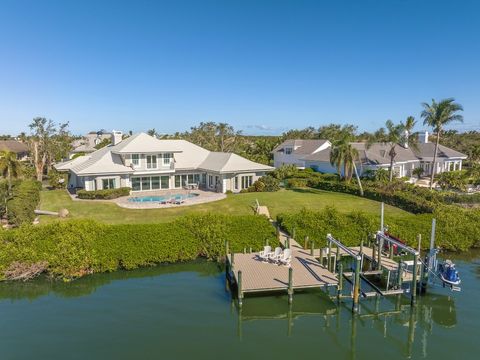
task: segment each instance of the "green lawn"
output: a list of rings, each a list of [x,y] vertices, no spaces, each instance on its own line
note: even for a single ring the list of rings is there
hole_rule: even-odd
[[[89,201],[72,201],[70,197],[65,190],[45,190],[41,192],[41,198],[40,209],[45,210],[57,211],[62,208],[68,209],[70,213],[70,218],[89,218],[108,223],[144,223],[169,222],[179,216],[196,212],[214,212],[234,214],[251,214],[255,199],[259,200],[260,204],[268,206],[271,216],[275,217],[278,213],[296,211],[305,208],[316,210],[329,206],[334,206],[340,211],[360,210],[371,213],[380,214],[380,204],[374,201],[346,194],[310,189],[299,189],[297,190],[283,190],[273,193],[250,193],[234,195],[229,195],[226,199],[209,203],[189,206],[180,206],[176,208],[133,210],[122,208],[113,203]],[[386,216],[407,217],[414,215],[394,207],[386,206]],[[57,218],[50,216],[41,216],[41,224]]]

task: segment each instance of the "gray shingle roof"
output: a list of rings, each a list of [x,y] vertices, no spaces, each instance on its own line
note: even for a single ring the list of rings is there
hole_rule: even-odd
[[[435,149],[435,143],[424,143],[418,144],[418,149],[412,149],[418,157],[422,159],[425,158],[433,158]],[[467,155],[464,154],[452,149],[445,146],[439,144],[437,156],[440,158],[467,158]]]
[[[27,152],[29,151],[27,146],[23,143],[16,140],[0,140],[0,151],[8,151],[16,153],[22,153]]]
[[[262,164],[256,163],[233,153],[211,152],[210,153],[202,164],[198,165],[200,169],[222,173],[226,173],[242,171],[267,171],[272,170],[275,168]]]

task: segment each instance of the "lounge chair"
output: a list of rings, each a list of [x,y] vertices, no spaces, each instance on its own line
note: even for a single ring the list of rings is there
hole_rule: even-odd
[[[282,255],[282,248],[280,247],[276,247],[274,252],[272,254],[271,253],[270,260],[274,262],[278,262],[280,258]]]
[[[291,250],[287,248],[288,249],[285,249],[278,260],[279,263],[288,266],[290,266],[291,262],[291,258],[292,258],[291,254]]]
[[[271,252],[271,246],[264,246],[264,250],[259,252],[259,258],[263,260],[265,262],[267,262],[272,253]]]

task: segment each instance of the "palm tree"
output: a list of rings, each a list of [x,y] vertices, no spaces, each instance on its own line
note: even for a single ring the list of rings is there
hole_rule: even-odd
[[[426,103],[422,103],[423,110],[421,116],[424,120],[423,124],[432,127],[434,132],[436,133],[436,140],[433,160],[432,165],[430,184],[430,189],[432,189],[434,179],[439,142],[443,128],[448,124],[454,121],[458,121],[463,122],[463,116],[457,113],[464,110],[461,104],[456,103],[454,98],[448,98],[440,101],[437,103],[433,98],[431,104]]]
[[[5,178],[7,178],[8,184],[8,193],[11,194],[12,182],[12,177],[17,177],[19,172],[20,166],[19,162],[18,162],[16,154],[10,151],[0,151],[0,171]]]
[[[357,168],[355,162],[359,159],[359,155],[358,150],[353,147],[351,143],[353,139],[351,135],[346,134],[340,138],[332,142],[332,148],[330,154],[330,161],[331,165],[336,167],[339,176],[341,176],[341,170],[343,166],[343,170],[344,178],[348,183],[351,179],[353,174],[355,175],[360,191],[361,196],[365,195],[364,194],[363,189],[360,178],[358,174]]]
[[[395,160],[397,154],[396,147],[406,141],[406,136],[405,132],[406,128],[406,125],[402,123],[398,124],[394,124],[391,120],[387,120],[386,125],[386,131],[382,128],[378,131],[371,137],[369,139],[367,143],[367,147],[371,146],[373,142],[380,142],[383,144],[388,146],[388,154],[390,158],[389,175],[389,181],[391,182],[393,179],[393,168]]]
[[[412,116],[408,116],[404,125],[405,130],[409,132],[409,134],[411,134],[413,129],[416,124],[416,121],[414,117]]]

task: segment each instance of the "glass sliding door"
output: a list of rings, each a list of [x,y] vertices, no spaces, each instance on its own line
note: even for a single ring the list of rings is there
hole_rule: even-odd
[[[161,176],[161,189],[169,189],[169,176]]]
[[[132,185],[132,191],[140,191],[141,189],[141,179],[138,177],[134,177],[131,179]]]
[[[150,182],[150,177],[142,177],[141,180],[142,191],[146,191],[151,189]]]
[[[154,190],[160,189],[160,177],[158,176],[154,176],[152,177],[151,178],[151,189]]]

